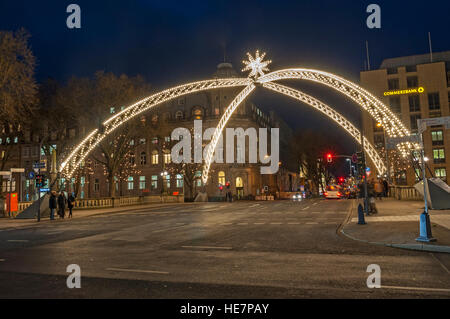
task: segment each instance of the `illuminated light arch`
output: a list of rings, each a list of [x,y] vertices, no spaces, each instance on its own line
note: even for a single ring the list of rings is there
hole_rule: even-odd
[[[326,115],[343,128],[356,140],[358,144],[361,144],[361,133],[354,125],[332,108],[319,100],[300,91],[279,84],[267,82],[262,86],[271,90],[296,99],[309,105]],[[364,135],[364,147],[367,154],[374,164],[379,174],[382,175],[386,173],[387,169],[385,163],[369,140]]]
[[[105,121],[101,130],[97,129],[93,130],[82,142],[73,149],[69,155],[63,162],[59,168],[59,172],[63,173],[66,178],[71,178],[75,171],[90,153],[107,135],[111,133],[117,128],[126,122],[155,106],[173,99],[189,94],[212,89],[232,87],[236,87],[252,85],[253,81],[247,78],[232,78],[228,79],[215,79],[190,83],[165,90],[150,96],[126,108]]]
[[[307,104],[326,115],[343,128],[361,145],[361,133],[354,125],[336,111],[321,101],[298,90],[293,89],[276,83],[266,82],[262,86],[278,93],[291,97]],[[226,124],[236,109],[254,89],[255,85],[249,85],[234,99],[226,110],[219,123],[214,133],[208,148],[202,175],[202,180],[205,185],[208,180],[210,167],[214,156],[214,152],[218,143],[219,139],[222,134]],[[374,164],[380,175],[385,174],[387,170],[384,162],[376,150],[366,137],[364,137],[364,142],[365,150]]]
[[[297,68],[275,71],[257,78],[257,83],[265,83],[279,80],[296,79],[308,80],[328,86],[347,96],[368,112],[375,120],[383,125],[386,133],[389,137],[403,137],[412,135],[399,118],[383,103],[369,92],[356,84],[343,78],[330,73],[311,69]],[[410,150],[418,146],[411,143],[403,143],[396,146],[405,158]]]

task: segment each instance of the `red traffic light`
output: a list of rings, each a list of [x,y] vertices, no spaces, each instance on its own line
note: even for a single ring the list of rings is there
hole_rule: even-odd
[[[220,184],[219,189],[222,191],[223,190],[223,186],[221,185]]]
[[[328,153],[330,154],[327,154],[327,160],[330,164],[331,163],[333,158],[332,154]]]

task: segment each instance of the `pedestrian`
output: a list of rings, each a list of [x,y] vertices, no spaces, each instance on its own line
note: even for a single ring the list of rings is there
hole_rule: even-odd
[[[389,185],[387,181],[388,180],[383,180],[384,196],[384,197],[388,197],[389,191]]]
[[[376,196],[377,199],[381,200],[383,195],[384,195],[384,187],[382,182],[381,179],[380,179],[376,181],[374,185],[374,189]]]
[[[55,209],[57,209],[57,201],[56,192],[54,191],[53,190],[50,194],[49,202],[50,216],[50,220],[54,220],[55,219],[54,217]]]
[[[67,200],[66,199],[65,195],[63,191],[61,191],[60,195],[58,197],[58,202],[59,214],[60,218],[64,219],[65,215],[65,208]]]
[[[72,192],[69,196],[67,201],[69,210],[69,214],[68,218],[72,218],[73,217],[72,215],[72,211],[74,206],[75,200],[75,198]]]

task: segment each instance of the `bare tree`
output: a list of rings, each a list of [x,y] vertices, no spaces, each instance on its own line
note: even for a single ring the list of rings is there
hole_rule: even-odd
[[[36,61],[28,43],[30,35],[22,28],[15,32],[7,31],[0,31],[0,170],[4,170],[8,161],[12,159],[14,153],[18,154],[20,150],[20,145],[24,136],[23,130],[29,123],[34,110],[36,99],[37,87],[34,76]],[[0,185],[3,183],[0,175]],[[3,191],[0,186],[0,193]]]

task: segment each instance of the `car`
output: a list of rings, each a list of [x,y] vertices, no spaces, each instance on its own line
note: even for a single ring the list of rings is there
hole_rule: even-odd
[[[303,197],[301,193],[297,193],[292,196],[292,200],[296,201],[300,201],[304,198]]]
[[[326,187],[326,191],[324,193],[324,197],[327,199],[339,199],[343,197],[343,195],[339,187],[335,185],[330,185]]]

